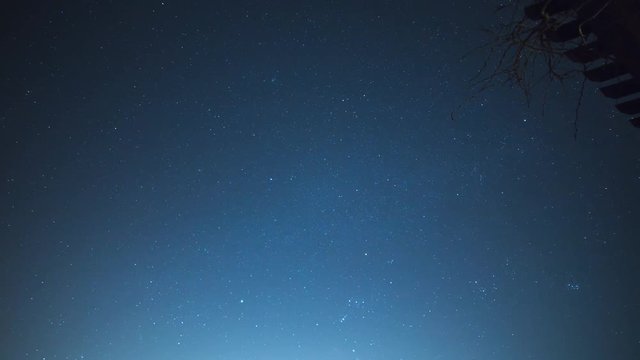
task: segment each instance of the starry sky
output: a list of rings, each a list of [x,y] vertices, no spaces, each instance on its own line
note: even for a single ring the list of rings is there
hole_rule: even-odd
[[[0,101],[0,359],[186,359],[190,360],[297,359],[419,359],[450,360],[493,359],[640,359],[640,133],[590,83],[586,86],[576,140],[573,123],[580,79],[544,87],[529,107],[519,90],[500,85],[478,94],[469,85],[487,54],[467,51],[488,41],[481,29],[498,21],[495,1],[174,1],[22,1],[5,7],[1,16]]]

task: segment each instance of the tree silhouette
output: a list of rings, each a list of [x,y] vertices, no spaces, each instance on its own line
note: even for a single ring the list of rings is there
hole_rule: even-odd
[[[578,116],[586,79],[603,84],[601,91],[606,96],[620,101],[616,106],[622,113],[639,116],[630,120],[634,126],[640,127],[640,27],[640,2],[633,0],[542,0],[527,4],[517,1],[510,4],[498,6],[497,12],[502,18],[507,11],[506,20],[484,30],[489,34],[490,41],[481,48],[489,49],[487,59],[474,80],[474,85],[481,91],[498,84],[505,84],[522,89],[528,104],[534,89],[554,81],[564,82],[568,79],[581,79],[580,95],[576,105],[575,136],[577,132]]]

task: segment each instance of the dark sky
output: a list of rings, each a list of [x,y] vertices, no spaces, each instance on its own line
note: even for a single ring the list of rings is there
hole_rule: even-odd
[[[588,83],[577,138],[573,139],[573,120],[580,79],[549,87],[543,114],[541,92],[529,108],[518,90],[500,86],[474,97],[468,81],[482,65],[483,52],[461,60],[466,51],[488,40],[480,29],[497,21],[494,1],[24,1],[3,10],[1,26],[0,91],[1,190],[0,195],[0,359],[185,359],[189,360],[298,359],[463,359],[640,359],[640,134]]]

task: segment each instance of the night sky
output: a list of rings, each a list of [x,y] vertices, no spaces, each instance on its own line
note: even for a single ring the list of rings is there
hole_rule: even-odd
[[[488,40],[481,28],[499,21],[495,1],[17,1],[2,10],[0,72],[0,359],[184,359],[188,360],[299,359],[511,360],[516,359],[640,359],[640,133],[588,82],[574,139],[575,110],[581,79],[542,87],[528,107],[521,91],[502,85],[477,94],[468,82],[482,65],[486,52],[465,53]]]

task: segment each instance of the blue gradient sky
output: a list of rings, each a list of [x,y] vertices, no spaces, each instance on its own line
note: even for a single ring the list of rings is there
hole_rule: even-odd
[[[528,109],[521,93],[500,86],[473,98],[468,80],[482,64],[483,52],[461,61],[467,50],[487,40],[479,29],[498,20],[493,1],[345,1],[170,1],[20,3],[3,14],[0,126],[2,182],[0,196],[0,359],[221,359],[454,359],[640,359],[640,257],[638,214],[640,210],[640,135],[588,83],[577,140],[573,139],[573,116],[579,81],[550,86],[543,117],[540,95]]]

